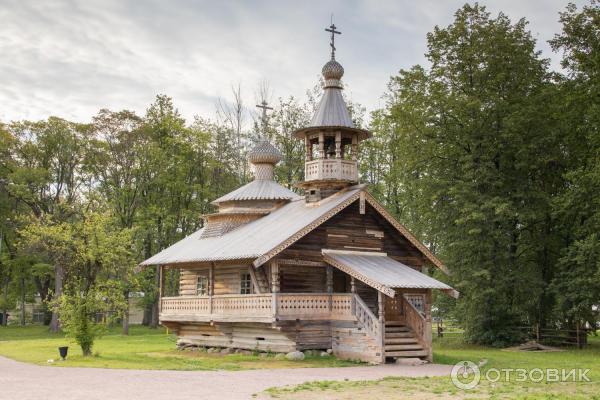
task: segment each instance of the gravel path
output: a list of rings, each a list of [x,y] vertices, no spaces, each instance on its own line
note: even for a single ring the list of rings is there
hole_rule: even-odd
[[[57,399],[66,400],[111,400],[198,399],[207,400],[252,399],[252,394],[261,392],[268,387],[302,383],[307,381],[322,380],[368,380],[391,376],[416,377],[448,375],[452,366],[431,364],[416,366],[386,365],[367,367],[321,368],[283,369],[234,371],[176,371],[130,370],[87,368],[68,368],[39,366],[23,363],[0,357],[0,400],[23,400]]]

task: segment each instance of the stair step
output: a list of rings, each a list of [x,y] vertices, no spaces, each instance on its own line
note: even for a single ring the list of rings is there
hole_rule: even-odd
[[[412,351],[389,351],[391,352],[386,351],[385,354],[386,357],[423,357],[428,356],[428,352],[425,350],[416,350]]]
[[[414,337],[413,333],[409,332],[396,332],[390,333],[386,332],[385,335],[385,337],[386,339],[391,338],[414,338]]]
[[[406,324],[402,321],[385,321],[385,325],[386,327],[391,326],[406,326]]]
[[[386,344],[384,345],[393,344],[413,344],[418,343],[417,339],[413,337],[408,337],[404,338],[386,338],[384,343]]]
[[[385,351],[386,353],[390,351],[397,351],[418,350],[423,350],[422,346],[418,344],[401,344],[397,345],[385,345]]]
[[[386,326],[385,331],[388,332],[392,333],[399,332],[410,332],[410,329],[404,326],[394,326],[390,327]]]

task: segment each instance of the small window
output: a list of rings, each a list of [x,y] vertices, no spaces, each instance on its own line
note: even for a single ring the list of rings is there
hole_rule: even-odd
[[[202,275],[197,276],[196,290],[196,294],[200,296],[203,296],[208,295],[208,280],[207,276]]]
[[[240,274],[240,294],[251,294],[252,292],[252,283],[251,278],[249,273],[244,273]]]

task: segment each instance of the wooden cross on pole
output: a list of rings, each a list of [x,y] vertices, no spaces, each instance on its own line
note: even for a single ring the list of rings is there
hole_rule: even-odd
[[[336,28],[337,28],[333,22],[332,22],[329,28],[327,28],[324,30],[331,33],[331,40],[330,44],[331,50],[331,59],[335,61],[335,50],[336,50],[334,42],[335,42],[335,34],[341,34],[341,32],[337,31]]]
[[[266,134],[267,112],[267,110],[273,110],[273,108],[268,106],[268,103],[264,100],[263,100],[260,105],[256,105],[257,108],[261,108],[262,110],[261,123],[262,121],[263,134],[267,135]]]

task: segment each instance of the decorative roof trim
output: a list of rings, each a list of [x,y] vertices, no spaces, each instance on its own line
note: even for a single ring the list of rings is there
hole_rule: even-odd
[[[395,296],[395,290],[372,279],[358,272],[333,258],[328,254],[335,254],[335,252],[327,249],[322,249],[322,253],[324,261],[333,266],[368,285],[392,298]],[[369,255],[385,256],[385,253],[370,253]],[[351,252],[345,252],[346,254]]]
[[[396,220],[393,215],[386,210],[369,192],[365,192],[367,202],[373,207],[412,244],[432,263],[448,275],[450,275],[450,273],[446,266],[421,242],[403,225]]]
[[[355,201],[360,198],[361,193],[365,193],[365,200],[381,215],[402,235],[412,244],[431,262],[449,276],[451,274],[445,265],[422,243],[390,214],[368,191],[364,190],[365,185],[363,184],[361,190],[323,215],[319,218],[306,226],[268,252],[256,259],[253,263],[254,267],[258,267],[277,255],[307,234],[312,231]]]
[[[257,268],[284,250],[319,226],[358,199],[360,194],[364,188],[363,188],[343,202],[339,204],[335,207],[297,232],[268,252],[255,260],[252,264]],[[344,192],[342,191],[332,196],[335,196]]]

